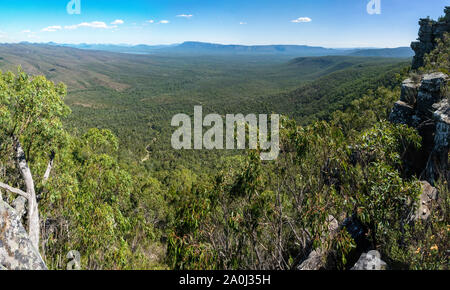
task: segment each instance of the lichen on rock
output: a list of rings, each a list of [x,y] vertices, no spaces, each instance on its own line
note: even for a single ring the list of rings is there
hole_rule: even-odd
[[[352,270],[383,270],[387,269],[387,265],[381,258],[381,256],[379,252],[375,250],[372,250],[367,253],[363,253],[360,257],[359,259],[356,263],[351,269]]]
[[[2,200],[0,200],[0,262],[1,268],[12,270],[46,270],[47,268],[37,249],[32,244],[27,233],[23,227],[19,218],[12,207],[11,207]]]

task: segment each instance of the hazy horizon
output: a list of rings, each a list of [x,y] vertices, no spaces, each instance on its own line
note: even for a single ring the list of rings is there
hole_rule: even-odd
[[[185,43],[196,43],[211,44],[227,46],[244,46],[248,47],[261,46],[300,46],[317,47],[329,49],[337,49],[341,50],[352,49],[391,49],[398,48],[411,47],[408,45],[402,46],[386,47],[376,47],[372,46],[368,47],[335,47],[319,46],[303,44],[287,44],[283,43],[263,44],[252,44],[252,45],[237,43],[229,43],[229,44],[213,42],[208,42],[192,40],[188,40],[179,43],[157,44],[151,44],[139,43],[135,44],[127,43],[99,43],[91,42],[93,43],[85,42],[79,42],[75,43],[65,42],[55,42],[51,41],[47,42],[20,41],[14,42],[0,42],[0,44],[22,44],[20,43],[36,44],[47,45],[45,44],[66,45],[102,45],[123,46],[127,46],[131,47],[143,45],[152,47],[163,46],[174,46],[181,45]]]

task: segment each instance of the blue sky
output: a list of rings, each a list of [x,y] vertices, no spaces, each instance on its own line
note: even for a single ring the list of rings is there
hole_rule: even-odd
[[[69,14],[66,9],[69,0],[0,0],[0,42],[14,42],[23,41],[38,42],[83,43],[171,44],[186,41],[199,41],[229,44],[299,44],[332,47],[389,47],[408,46],[417,36],[418,18],[428,16],[435,18],[443,14],[443,7],[450,4],[450,0],[381,0],[381,14],[368,14],[366,7],[370,0],[129,0],[125,1],[113,0],[81,0],[81,14]]]

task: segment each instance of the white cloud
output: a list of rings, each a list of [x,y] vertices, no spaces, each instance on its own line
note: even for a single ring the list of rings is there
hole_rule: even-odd
[[[190,18],[194,16],[191,14],[179,14],[181,15],[177,15],[177,17]]]
[[[246,25],[248,23],[246,22],[241,22],[238,24],[242,25]]]
[[[39,39],[41,38],[33,33],[29,34],[28,33],[27,37],[33,39]]]
[[[108,29],[117,28],[117,25],[109,26],[104,22],[98,21],[95,21],[91,22],[84,22],[76,25],[64,26],[65,29],[72,30],[82,27],[86,27],[93,28],[98,29],[96,28],[103,29]]]
[[[171,22],[167,20],[162,20],[158,22],[160,23],[158,24],[167,24]]]
[[[45,28],[44,28],[40,31],[47,32],[55,32],[62,29],[62,27],[57,25],[58,26],[49,26]]]
[[[307,17],[300,17],[298,18],[293,20],[290,22],[297,23],[304,23],[311,22],[312,20],[311,18]]]
[[[117,25],[124,24],[124,21],[119,19],[116,20],[111,23],[113,25]]]
[[[26,37],[36,39],[40,39],[40,37],[36,35],[37,33],[38,32],[34,32],[28,29],[26,30],[21,31],[22,34],[26,34]],[[52,28],[46,31],[55,31],[57,30],[52,30]]]
[[[149,20],[145,22],[149,23],[154,23],[156,21],[152,20]]]

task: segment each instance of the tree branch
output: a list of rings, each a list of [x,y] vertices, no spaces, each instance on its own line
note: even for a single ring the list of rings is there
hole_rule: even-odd
[[[12,193],[14,193],[24,197],[27,199],[31,196],[27,193],[21,190],[10,186],[4,183],[0,182],[0,188],[2,188]]]
[[[50,175],[53,165],[55,156],[55,152],[53,150],[50,154],[50,160],[49,160],[47,168],[43,177],[43,183],[46,183]]]

